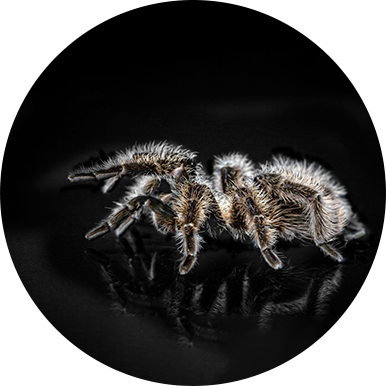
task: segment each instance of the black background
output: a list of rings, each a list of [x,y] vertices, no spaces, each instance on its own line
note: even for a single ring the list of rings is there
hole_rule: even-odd
[[[201,347],[187,350],[176,345],[171,334],[165,334],[164,328],[146,318],[131,319],[129,332],[127,320],[111,314],[99,273],[89,265],[82,252],[90,245],[82,238],[86,230],[106,214],[105,207],[122,195],[123,187],[104,197],[91,187],[65,189],[67,172],[75,165],[103,152],[118,150],[137,142],[167,139],[199,152],[199,159],[206,165],[214,154],[235,150],[248,153],[256,162],[264,162],[276,150],[289,150],[319,160],[334,172],[349,190],[350,198],[372,232],[371,252],[374,257],[382,228],[384,209],[384,178],[382,158],[374,129],[363,103],[347,78],[323,52],[303,36],[281,23],[255,12],[229,5],[208,3],[175,3],[146,7],[115,18],[99,26],[79,39],[59,55],[38,80],[24,101],[11,132],[4,159],[2,181],[2,213],[8,245],[17,270],[31,297],[54,326],[81,349],[110,366],[142,378],[171,383],[212,383],[229,381],[257,374],[278,363],[269,359],[262,365],[240,358],[238,350]],[[337,316],[344,311],[360,288],[369,268],[368,264],[355,271],[354,284],[344,290]],[[248,349],[254,352],[263,348],[251,345]],[[242,365],[230,366],[238,359]],[[19,180],[21,170],[26,178]]]

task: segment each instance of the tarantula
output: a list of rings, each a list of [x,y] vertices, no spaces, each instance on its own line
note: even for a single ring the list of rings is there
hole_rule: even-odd
[[[174,232],[182,257],[179,267],[179,274],[187,274],[194,265],[203,243],[202,232],[207,231],[212,238],[227,230],[235,240],[251,240],[268,264],[276,270],[284,266],[274,247],[279,239],[296,240],[317,245],[324,254],[339,262],[344,259],[334,243],[340,235],[347,241],[362,237],[366,233],[364,225],[358,220],[345,196],[346,189],[335,180],[329,172],[317,164],[298,161],[282,156],[257,167],[244,155],[236,153],[215,157],[213,176],[207,176],[201,163],[195,163],[196,154],[181,147],[162,142],[135,146],[100,164],[89,167],[81,167],[69,174],[68,179],[72,182],[87,180],[105,180],[102,190],[105,194],[123,177],[136,177],[136,182],[127,192],[122,201],[118,203],[107,218],[86,234],[86,238],[90,240],[103,235],[113,229],[120,237],[145,211],[150,212],[155,227],[162,233]],[[165,182],[170,189],[161,188]]]

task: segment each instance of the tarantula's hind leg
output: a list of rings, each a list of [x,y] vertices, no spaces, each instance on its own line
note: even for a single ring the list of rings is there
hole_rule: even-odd
[[[180,249],[183,255],[183,259],[180,264],[179,269],[179,274],[183,275],[187,274],[192,269],[196,262],[198,253],[201,248],[201,246],[203,239],[199,234],[195,228],[194,230],[193,224],[186,224],[183,228],[183,230],[176,233],[176,239],[180,245]]]
[[[356,215],[355,214],[346,228],[343,236],[345,241],[348,242],[353,240],[362,238],[367,235],[367,231],[365,225],[359,221]]]
[[[337,249],[337,248],[330,244],[332,243],[327,243],[317,244],[317,245],[322,251],[323,253],[331,258],[335,261],[339,262],[343,262],[344,261],[344,257],[341,254]]]

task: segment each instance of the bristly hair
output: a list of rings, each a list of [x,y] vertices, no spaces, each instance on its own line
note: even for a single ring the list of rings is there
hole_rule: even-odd
[[[111,169],[132,162],[150,163],[160,161],[168,162],[172,163],[187,160],[193,162],[198,153],[184,148],[180,145],[173,145],[165,141],[159,143],[151,142],[140,145],[137,144],[123,151],[118,151],[115,156],[103,161],[99,164],[95,164],[89,167],[82,166],[70,173],[68,177],[71,182],[75,176],[80,174],[97,173],[101,171]],[[186,170],[190,173],[190,167]]]
[[[236,152],[226,154],[214,156],[214,161],[212,181],[213,187],[218,191],[222,191],[221,184],[221,169],[225,167],[231,168],[239,172],[240,176],[244,178],[248,178],[254,174],[255,166],[253,162],[249,159],[248,155],[243,154]]]
[[[126,159],[131,159],[136,154],[141,154],[146,155],[146,154],[159,156],[159,158],[164,159],[167,155],[171,154],[175,154],[192,160],[196,157],[198,153],[183,148],[182,145],[175,145],[171,144],[166,141],[160,142],[158,143],[154,141],[148,143],[142,144],[136,144],[132,147],[128,148],[124,151],[117,151],[117,158],[123,161]]]
[[[267,174],[272,173],[279,174],[293,181],[309,186],[322,187],[323,184],[333,190],[337,195],[344,196],[347,194],[346,190],[336,179],[332,174],[316,162],[309,162],[305,160],[301,161],[292,159],[282,155],[272,156],[272,161],[264,164],[259,164],[257,171],[258,174]]]
[[[229,166],[230,167],[235,167],[239,169],[245,176],[252,174],[255,169],[254,163],[249,159],[248,155],[235,152],[221,155],[216,155],[214,158],[214,171],[219,171],[223,167]]]
[[[192,222],[198,221],[196,222],[201,225],[206,221],[210,206],[210,202],[207,201],[205,193],[210,189],[208,186],[199,184],[179,184],[178,196],[174,202],[174,207],[177,213],[183,213],[188,215]]]

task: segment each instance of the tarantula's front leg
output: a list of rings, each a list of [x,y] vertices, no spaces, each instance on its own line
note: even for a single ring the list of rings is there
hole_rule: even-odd
[[[87,233],[85,237],[89,240],[102,236],[112,230],[114,230],[118,236],[122,234],[135,220],[139,218],[144,204],[146,200],[146,197],[135,197],[129,201],[117,204],[117,207],[113,209],[111,215],[104,220],[96,227]]]
[[[117,208],[114,209],[111,215],[98,226],[86,234],[86,238],[90,240],[102,236],[111,230],[115,230],[116,235],[119,236],[123,234],[134,222],[140,215],[144,206],[148,207],[156,214],[159,225],[171,231],[174,230],[174,213],[171,208],[160,200],[152,196],[143,195],[141,196],[137,196],[126,202],[118,204]]]
[[[193,267],[196,262],[198,253],[201,248],[203,239],[199,233],[205,226],[212,236],[216,236],[218,229],[225,226],[219,206],[209,187],[205,185],[191,182],[186,182],[176,185],[179,193],[173,207],[178,214],[176,238],[180,246],[180,250],[183,256],[179,269],[180,274],[187,274]],[[209,224],[209,220],[217,225]]]
[[[104,193],[108,192],[120,179],[126,176],[132,177],[148,175],[155,176],[160,176],[173,175],[173,172],[179,174],[178,168],[183,166],[188,176],[195,171],[194,159],[196,154],[177,146],[173,146],[164,142],[159,144],[150,143],[140,146],[135,146],[126,150],[125,152],[119,152],[113,157],[104,162],[88,167],[82,166],[68,175],[69,182],[75,182],[89,180],[99,181],[106,180],[103,190]]]
[[[202,238],[199,234],[193,223],[185,224],[182,231],[176,233],[176,238],[180,243],[182,247],[183,259],[179,267],[179,273],[183,275],[187,274],[193,267],[196,262],[199,249],[201,248]]]
[[[112,188],[119,180],[121,178],[128,173],[128,167],[124,165],[107,165],[106,163],[105,167],[99,165],[94,167],[86,168],[82,168],[76,171],[72,172],[68,175],[68,180],[71,182],[76,182],[90,180],[94,180],[99,181],[106,180],[106,181],[102,189],[103,193],[106,193],[112,189]]]

